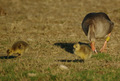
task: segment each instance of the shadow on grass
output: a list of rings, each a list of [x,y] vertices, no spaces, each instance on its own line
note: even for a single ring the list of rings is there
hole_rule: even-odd
[[[0,56],[0,59],[12,59],[18,57],[16,56],[8,56],[10,57],[4,56]]]
[[[57,60],[55,61],[64,62],[84,62],[84,60],[77,59],[73,60],[69,60],[63,59],[61,60]]]
[[[56,43],[53,45],[59,46],[64,49],[66,49],[64,50],[70,53],[73,53],[73,47],[74,43]]]
[[[76,43],[56,43],[53,45],[59,46],[64,49],[66,50],[64,51],[66,51],[73,54],[73,45]],[[90,47],[89,43],[77,42],[81,45],[86,45]]]

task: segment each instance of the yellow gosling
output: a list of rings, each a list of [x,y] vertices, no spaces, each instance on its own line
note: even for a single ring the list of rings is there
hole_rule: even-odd
[[[81,45],[78,43],[77,43],[73,45],[74,50],[74,54],[80,57],[82,61],[83,60],[86,60],[90,58],[91,58],[93,52],[91,48],[89,46],[85,45]]]
[[[19,41],[15,42],[12,46],[12,47],[7,50],[7,57],[8,57],[14,54],[18,54],[18,56],[20,56],[25,52],[27,51],[29,45],[25,42],[23,41]]]

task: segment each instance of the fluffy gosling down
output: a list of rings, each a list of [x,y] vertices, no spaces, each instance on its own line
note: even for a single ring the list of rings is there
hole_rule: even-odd
[[[29,45],[25,42],[23,41],[18,41],[14,43],[11,48],[7,50],[7,57],[8,57],[14,54],[18,54],[18,56],[20,56],[27,51]]]
[[[78,43],[77,43],[73,45],[74,50],[74,54],[80,57],[82,59],[80,60],[84,60],[83,61],[88,59],[91,58],[93,52],[91,48],[89,46],[85,45],[81,45]]]

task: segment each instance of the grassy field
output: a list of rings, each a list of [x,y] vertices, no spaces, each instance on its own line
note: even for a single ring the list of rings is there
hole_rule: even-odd
[[[0,6],[6,14],[6,15],[0,11],[0,67],[0,81],[119,81],[120,79],[119,74],[120,76],[120,19],[120,0],[112,0],[114,1],[108,0],[54,0],[0,0]],[[103,12],[107,13],[110,18],[114,23],[114,28],[112,32],[110,41],[108,43],[107,48],[107,53],[98,53],[97,55],[93,55],[91,59],[89,59],[83,63],[81,63],[79,57],[73,54],[73,44],[78,42],[89,43],[88,39],[87,38],[83,32],[81,27],[81,23],[85,15],[90,12]],[[6,50],[15,42],[19,40],[23,40],[30,44],[31,49],[21,57],[19,58],[14,57],[16,56],[12,56],[8,59],[6,59]],[[103,39],[98,39],[96,45],[98,51],[99,51],[103,44],[105,40],[105,38]],[[60,66],[63,65],[67,67],[69,69],[61,69]]]

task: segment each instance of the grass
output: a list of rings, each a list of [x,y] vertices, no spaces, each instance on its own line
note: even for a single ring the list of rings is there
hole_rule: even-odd
[[[39,80],[37,79],[39,78],[37,72],[34,70],[35,71],[31,70],[32,71],[28,70],[30,71],[25,71],[22,73],[22,77],[25,77],[30,78],[31,81]]]
[[[110,54],[100,53],[97,54],[92,56],[92,57],[97,59],[98,60],[103,59],[101,60],[112,61],[112,56],[111,58]]]
[[[0,74],[0,79],[3,80],[14,80],[12,79],[17,80],[15,71],[14,70],[15,64],[9,64],[5,63],[5,64],[0,65],[1,68],[2,66],[1,72],[2,70],[1,76]]]
[[[57,80],[73,80],[71,81],[75,80],[73,81],[83,80],[81,81],[85,80],[89,81],[98,80],[106,81],[110,80],[108,81],[114,81],[112,80],[118,81],[120,78],[119,79],[120,69],[116,69],[109,67],[110,68],[105,68],[89,69],[78,71],[74,70],[76,69],[72,70],[71,70],[67,72],[66,71],[64,72],[60,71],[62,72],[58,71],[60,72],[54,74],[52,71],[54,70],[50,70],[53,68],[48,68],[46,69],[46,73],[42,73],[35,70],[36,69],[32,70],[33,69],[25,70],[15,71],[15,67],[19,67],[18,66],[17,64],[8,64],[6,65],[2,65],[2,73],[0,75],[0,80],[4,81],[8,80],[9,81],[14,80],[18,81],[22,78],[25,77],[23,78],[27,78],[27,80],[36,81],[41,79],[42,80],[56,81]],[[36,74],[34,75],[27,75],[29,74]]]
[[[94,0],[70,0],[72,1],[66,0],[24,0],[26,1],[20,0],[17,1],[13,0],[0,0],[1,6],[3,10],[8,14],[6,15],[1,15],[0,13],[0,38],[1,36],[0,43],[0,81],[119,81],[120,79],[119,77],[120,73],[120,58],[120,50],[119,52],[120,45],[119,47],[120,41],[120,31],[119,33],[120,27],[119,28],[120,22],[120,14],[120,10],[119,5],[120,1],[118,0],[112,2],[109,0],[102,0],[98,1]],[[93,55],[89,60],[87,60],[83,63],[80,62],[79,58],[75,55],[73,53],[73,44],[78,42],[89,43],[89,42],[82,29],[81,26],[82,21],[86,14],[90,13],[88,12],[103,12],[107,13],[110,18],[114,23],[115,25],[113,30],[111,34],[111,39],[108,43],[107,47],[108,53],[98,53],[97,55]],[[19,58],[15,57],[14,55],[12,56],[8,59],[6,57],[6,51],[14,42],[18,41],[21,40],[25,41],[29,44],[32,49],[31,49],[21,57]],[[101,40],[98,39],[96,42],[96,48],[99,49],[101,48],[105,39]],[[64,66],[68,67],[69,70],[61,69],[60,70],[60,65],[64,65]]]
[[[80,80],[76,78],[80,77],[81,80],[93,81],[94,80],[107,81],[111,81],[115,80],[116,81],[120,79],[118,76],[120,73],[120,69],[115,69],[114,72],[110,71],[114,69],[106,68],[107,69],[99,70],[87,70],[80,72],[79,72],[75,74],[73,74],[74,77],[78,80]],[[71,77],[72,77],[72,76],[71,75]]]

